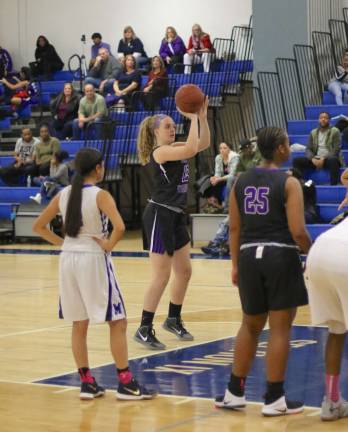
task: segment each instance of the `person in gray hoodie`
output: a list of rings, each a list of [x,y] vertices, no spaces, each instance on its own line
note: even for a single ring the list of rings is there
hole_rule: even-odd
[[[66,151],[59,151],[55,152],[51,160],[50,169],[50,175],[46,177],[41,176],[39,177],[35,177],[33,180],[34,185],[40,186],[40,192],[33,196],[29,198],[39,204],[41,204],[43,199],[48,202],[62,187],[68,186],[69,182],[69,172],[67,164],[62,162],[70,156]]]
[[[104,48],[100,48],[94,64],[88,72],[88,76],[85,81],[85,84],[91,84],[95,87],[98,88],[101,94],[106,94],[112,92],[112,88],[116,77],[123,67],[121,63],[114,57],[110,53],[108,49],[103,47]]]

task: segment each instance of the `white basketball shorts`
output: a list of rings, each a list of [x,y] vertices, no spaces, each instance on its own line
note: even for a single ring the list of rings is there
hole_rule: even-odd
[[[312,247],[307,258],[307,269],[308,283],[309,301],[313,325],[327,325],[331,333],[342,334],[348,330],[348,267],[347,263],[348,249],[348,242],[335,239],[326,236],[318,238]]]
[[[76,321],[89,320],[93,323],[97,323],[122,319],[126,317],[126,313],[123,300],[115,275],[113,263],[109,254],[97,253],[71,252],[65,251],[60,254],[59,269],[59,283],[60,301],[59,316],[69,321]]]

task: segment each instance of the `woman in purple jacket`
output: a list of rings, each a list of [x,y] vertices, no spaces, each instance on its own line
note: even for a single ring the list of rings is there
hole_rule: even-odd
[[[162,41],[159,53],[166,65],[178,63],[183,63],[183,57],[186,52],[186,48],[184,43],[181,37],[177,35],[175,28],[171,26],[166,28],[165,38]]]

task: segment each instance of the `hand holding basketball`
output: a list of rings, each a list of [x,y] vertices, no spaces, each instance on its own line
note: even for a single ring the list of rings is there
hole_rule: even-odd
[[[180,87],[177,91],[175,95],[175,102],[177,107],[181,112],[195,114],[199,113],[199,112],[204,105],[205,97],[203,93],[199,87],[195,85],[191,84],[187,84]]]

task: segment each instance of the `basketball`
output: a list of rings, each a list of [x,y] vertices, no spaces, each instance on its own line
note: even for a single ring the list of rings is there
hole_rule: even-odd
[[[204,94],[198,86],[191,84],[187,84],[180,87],[177,91],[175,95],[175,101],[176,105],[181,111],[189,113],[197,113],[201,108],[204,102],[205,96]]]

